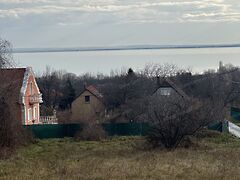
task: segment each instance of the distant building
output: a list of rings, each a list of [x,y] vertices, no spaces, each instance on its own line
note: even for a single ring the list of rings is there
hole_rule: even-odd
[[[37,84],[35,78],[32,68],[28,67],[29,68],[16,68],[4,69],[0,69],[0,74],[1,88],[6,91],[6,99],[5,99],[10,106],[11,110],[15,116],[16,120],[22,121],[22,124],[27,125],[35,124],[39,124],[40,122],[40,103],[42,103],[42,95],[40,92]]]
[[[105,116],[105,106],[103,102],[103,96],[94,86],[90,85],[90,86],[84,88],[83,92],[73,101],[71,108],[71,120],[74,122],[99,122],[103,120]]]
[[[168,78],[164,79],[160,82],[160,80],[158,77],[157,87],[153,94],[154,95],[161,96],[165,96],[178,95],[186,99],[190,99],[189,98],[182,89],[181,89],[177,86],[169,79]]]
[[[220,60],[219,65],[218,72],[222,72],[224,68],[223,62],[221,61]]]

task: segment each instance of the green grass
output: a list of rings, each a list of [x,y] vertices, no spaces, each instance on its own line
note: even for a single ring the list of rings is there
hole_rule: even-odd
[[[66,180],[71,179],[134,179],[223,179],[240,179],[240,140],[234,138],[228,135],[219,135],[212,137],[207,137],[197,140],[197,145],[189,149],[179,148],[173,151],[169,151],[157,149],[153,150],[145,150],[141,147],[144,145],[143,140],[139,137],[129,137],[113,138],[109,140],[98,142],[93,142],[81,141],[77,142],[72,139],[58,139],[40,140],[35,144],[19,149],[14,155],[7,159],[0,160],[0,179],[62,179]]]

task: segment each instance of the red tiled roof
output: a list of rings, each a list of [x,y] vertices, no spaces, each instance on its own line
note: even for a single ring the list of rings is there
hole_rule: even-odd
[[[91,93],[97,97],[101,99],[103,98],[103,95],[92,85],[89,86],[84,89],[87,90]]]
[[[12,99],[12,100],[19,103],[20,93],[22,87],[24,76],[26,69],[27,68],[12,68],[10,69],[0,69],[0,88],[6,91],[3,92],[8,93],[5,95],[9,98],[10,95]]]

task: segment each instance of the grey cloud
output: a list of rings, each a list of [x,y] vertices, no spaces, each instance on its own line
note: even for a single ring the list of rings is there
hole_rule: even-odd
[[[201,22],[199,21],[206,22],[217,22],[222,21],[220,22],[229,21],[233,22],[240,21],[240,13],[202,13],[200,14],[188,14],[184,15],[184,17],[183,18],[188,21],[196,21]]]
[[[115,23],[134,23],[169,22],[200,21],[214,22],[215,21],[239,21],[239,14],[238,12],[240,9],[235,6],[234,1],[212,0],[194,0],[182,1],[178,0],[172,1],[163,0],[153,1],[128,1],[128,2],[113,0],[91,0],[87,1],[79,0],[74,1],[60,0],[59,1],[49,0],[1,0],[0,3],[5,4],[5,9],[0,9],[0,18],[10,17],[15,18],[22,18],[29,15],[36,14],[40,16],[46,14],[50,14],[54,17],[54,14],[70,17],[68,18],[77,22],[70,22],[73,24],[80,24],[78,21],[83,19],[74,17],[78,13],[86,13],[94,19],[88,19],[89,22],[96,22],[93,16],[101,14],[104,18],[109,18],[115,20]],[[20,7],[11,7],[14,5],[19,6],[19,4],[28,4],[28,6],[19,8]],[[65,24],[68,22],[55,22],[58,24]],[[10,7],[6,9],[6,3]],[[98,18],[101,22],[101,18]]]
[[[9,40],[17,47],[42,47],[71,46],[92,46],[132,44],[175,44],[218,43],[239,42],[240,18],[240,9],[238,0],[159,0],[80,0],[0,0],[0,36]]]

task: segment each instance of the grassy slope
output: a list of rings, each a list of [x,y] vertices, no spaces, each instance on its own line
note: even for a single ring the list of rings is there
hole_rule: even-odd
[[[35,144],[18,150],[16,154],[9,159],[0,160],[0,179],[81,179],[177,179],[235,179],[240,178],[240,141],[227,136],[221,136],[216,138],[201,140],[198,147],[187,149],[180,148],[174,151],[156,150],[149,151],[139,148],[140,143],[136,146],[135,142],[141,142],[141,138],[116,138],[102,142],[76,142],[71,139],[60,139],[40,140]]]

